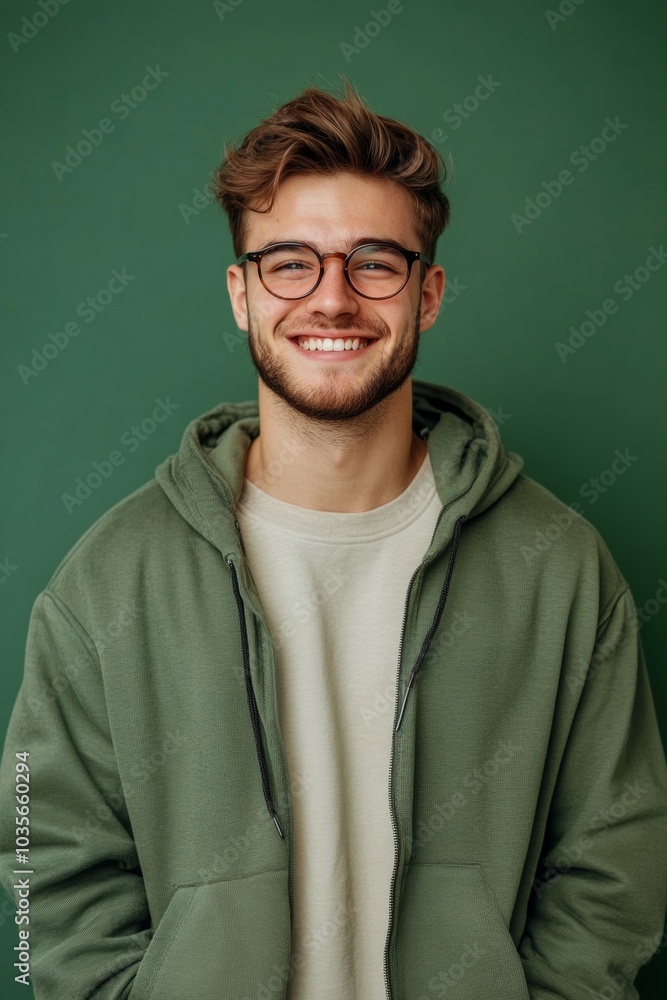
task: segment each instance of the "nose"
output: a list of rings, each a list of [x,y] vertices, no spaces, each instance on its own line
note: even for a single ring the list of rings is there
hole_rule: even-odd
[[[336,254],[332,252],[323,256],[323,274],[319,285],[305,300],[308,311],[312,313],[320,313],[330,317],[344,313],[358,313],[360,306],[359,299],[346,280],[344,272],[344,254]]]

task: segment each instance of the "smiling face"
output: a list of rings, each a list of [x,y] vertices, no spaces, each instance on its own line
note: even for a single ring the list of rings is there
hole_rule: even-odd
[[[422,286],[421,278],[425,265],[415,262],[406,286],[392,298],[374,301],[356,293],[345,280],[341,259],[326,258],[321,283],[309,296],[292,301],[274,297],[261,283],[255,262],[245,263],[247,286],[240,265],[228,268],[228,288],[237,326],[248,333],[250,353],[262,383],[295,410],[310,418],[324,420],[352,420],[370,409],[404,385],[417,361],[420,332],[434,324],[444,289],[444,270],[438,265],[431,265]],[[282,182],[270,214],[250,212],[245,251],[257,250],[277,241],[305,241],[316,247],[321,253],[331,250],[349,252],[357,243],[389,239],[410,250],[423,250],[414,227],[414,210],[408,193],[392,180],[345,173],[333,175],[292,175]],[[369,340],[360,350],[306,350],[298,341],[307,336],[324,341],[324,348],[338,348],[357,338]]]

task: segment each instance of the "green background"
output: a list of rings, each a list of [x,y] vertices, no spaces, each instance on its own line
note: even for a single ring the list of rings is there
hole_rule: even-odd
[[[375,111],[406,121],[427,137],[444,128],[452,215],[437,256],[457,293],[444,305],[435,327],[424,335],[415,377],[458,388],[495,412],[505,444],[525,457],[524,471],[568,503],[577,502],[606,540],[639,605],[654,601],[641,631],[663,737],[667,738],[666,613],[654,597],[667,577],[665,433],[665,266],[624,300],[615,284],[644,265],[651,247],[660,248],[666,230],[664,97],[667,7],[661,0],[561,2],[568,15],[550,22],[543,2],[444,2],[408,0],[359,52],[344,48],[386,3],[239,0],[220,14],[211,2],[68,3],[15,52],[10,41],[40,9],[37,0],[9,0],[2,15],[3,140],[0,235],[6,316],[2,341],[2,457],[4,474],[0,601],[3,618],[2,733],[20,683],[31,604],[65,553],[105,510],[152,477],[156,464],[177,449],[187,422],[223,400],[256,399],[256,379],[242,334],[235,327],[224,281],[232,250],[224,214],[202,194],[228,140],[239,137],[310,82],[335,91],[341,72],[348,75]],[[0,921],[0,981],[3,998],[26,997],[33,992],[14,984],[12,907],[3,893]],[[126,458],[89,498],[68,513],[61,496],[116,449]],[[115,126],[80,164],[58,178],[52,165],[106,116]],[[610,297],[618,310],[563,362],[555,347]],[[76,314],[77,306],[124,268],[134,278],[89,324]],[[575,179],[519,233],[511,219],[566,168]],[[120,439],[166,397],[179,408],[132,452]],[[20,373],[67,323],[78,320],[81,332],[26,384]],[[607,116],[629,126],[582,171],[570,162],[572,153],[601,135]],[[650,1000],[666,995],[667,947],[636,978],[641,997]],[[157,65],[168,76],[122,119],[111,107]],[[592,503],[584,485],[610,468],[617,449],[637,459]],[[453,112],[491,74],[494,92],[462,119]],[[198,211],[187,213],[197,189],[201,192]]]

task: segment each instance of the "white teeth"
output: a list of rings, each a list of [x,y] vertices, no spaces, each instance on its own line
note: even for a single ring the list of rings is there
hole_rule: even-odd
[[[328,338],[300,337],[297,342],[301,348],[308,350],[333,351],[356,350],[361,347],[365,347],[369,341],[362,338],[347,339],[339,338]]]

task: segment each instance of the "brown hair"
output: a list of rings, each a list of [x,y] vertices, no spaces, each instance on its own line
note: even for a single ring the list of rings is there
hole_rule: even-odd
[[[345,90],[342,100],[310,85],[295,98],[283,104],[244,137],[239,146],[224,144],[224,160],[213,176],[213,191],[216,200],[228,216],[235,256],[245,253],[246,209],[270,212],[280,182],[293,174],[333,174],[344,171],[387,178],[399,183],[412,197],[415,208],[415,227],[423,247],[418,248],[434,260],[437,240],[449,221],[450,202],[439,186],[447,177],[446,165],[440,153],[423,137],[401,122],[372,112],[349,81],[343,77]]]

